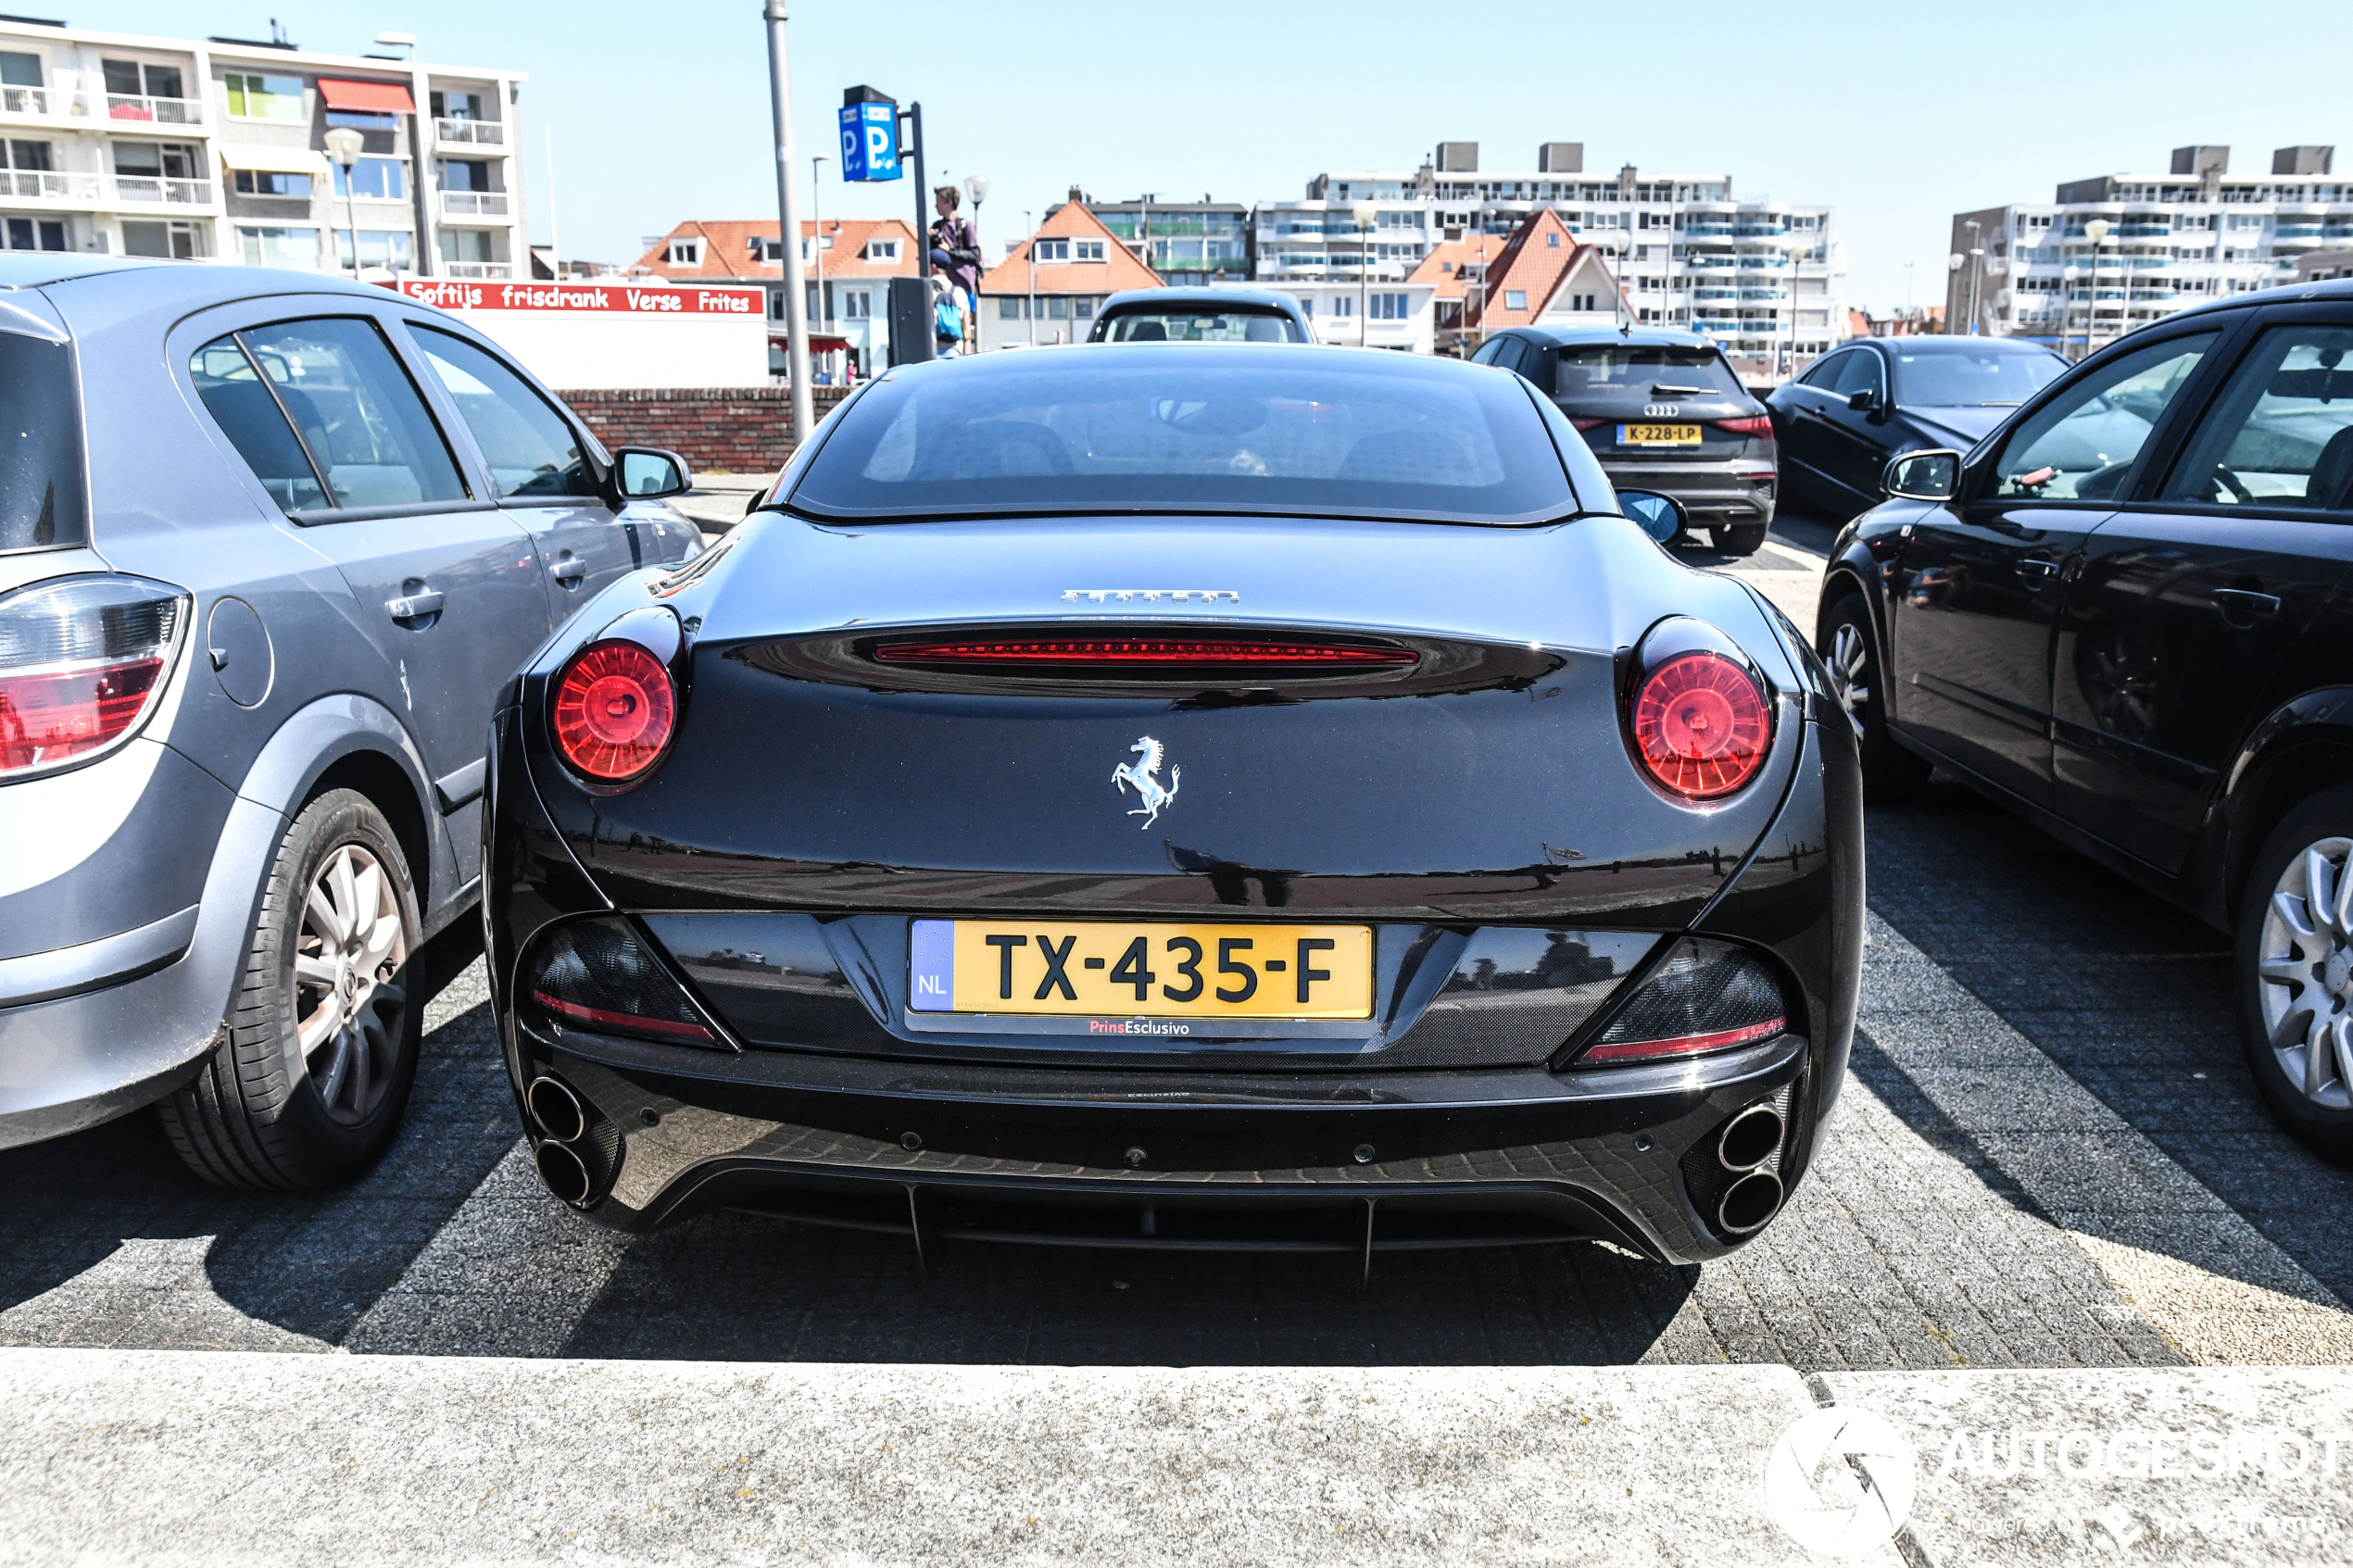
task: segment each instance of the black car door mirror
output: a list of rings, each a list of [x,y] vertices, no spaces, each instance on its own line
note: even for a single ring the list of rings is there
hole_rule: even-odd
[[[1617,494],[1622,514],[1641,527],[1652,539],[1663,545],[1672,541],[1684,527],[1686,518],[1682,506],[1670,496],[1656,493],[1620,489]]]
[[[1860,412],[1870,412],[1877,406],[1877,395],[1872,389],[1863,388],[1849,393],[1846,397],[1846,407],[1851,410]]]
[[[1958,488],[1960,456],[1950,449],[1927,449],[1902,454],[1890,460],[1883,472],[1882,489],[1889,497],[1938,502],[1951,500]]]
[[[661,449],[624,447],[614,452],[619,490],[624,501],[664,498],[686,493],[692,487],[690,472],[685,459],[674,453]]]

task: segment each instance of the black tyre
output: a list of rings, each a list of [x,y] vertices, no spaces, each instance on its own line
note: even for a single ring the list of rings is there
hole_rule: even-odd
[[[251,937],[245,968],[220,1043],[195,1080],[157,1108],[176,1151],[200,1176],[219,1185],[249,1189],[308,1189],[337,1185],[360,1174],[382,1155],[397,1128],[416,1073],[424,997],[410,994],[409,962],[420,947],[421,922],[409,866],[388,822],[366,797],[346,789],[322,794],[299,814],[281,843]]]
[[[1928,780],[1931,764],[1903,748],[1888,732],[1885,720],[1880,659],[1869,609],[1859,594],[1850,594],[1833,604],[1821,619],[1817,650],[1831,672],[1832,685],[1857,733],[1867,800],[1878,804],[1896,803],[1915,796]]]
[[[1763,545],[1767,537],[1768,525],[1763,522],[1715,525],[1712,531],[1717,548],[1722,553],[1743,557],[1755,554]]]
[[[2345,885],[2353,873],[2353,788],[2336,788],[2313,797],[2295,807],[2267,839],[2251,865],[2239,910],[2233,978],[2249,1070],[2275,1117],[2299,1140],[2334,1163],[2353,1164],[2353,890]]]

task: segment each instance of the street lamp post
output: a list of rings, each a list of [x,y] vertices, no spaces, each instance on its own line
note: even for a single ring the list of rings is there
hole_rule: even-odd
[[[1360,287],[1358,327],[1360,346],[1369,346],[1368,307],[1369,237],[1378,215],[1376,206],[1370,200],[1360,200],[1352,205],[1351,213],[1359,232],[1358,270]]]
[[[787,361],[795,445],[798,450],[812,434],[814,420],[802,268],[799,247],[794,151],[786,33],[787,0],[764,0],[772,92],[772,103],[786,299]]]
[[[1032,231],[1024,243],[1027,268],[1027,298],[1025,315],[1027,324],[1027,342],[1033,347],[1037,343],[1036,320],[1035,255],[1037,236],[1031,226],[1031,209],[1024,209],[1025,228]]]
[[[829,155],[818,154],[812,157],[812,222],[814,231],[812,248],[814,269],[815,295],[820,332],[832,332],[829,305],[823,272],[823,255],[824,237],[823,227],[821,195],[821,164],[831,160]],[[785,244],[797,244],[798,235],[785,236]]]
[[[979,236],[981,208],[990,186],[990,181],[986,176],[969,175],[963,182],[974,207],[971,227],[975,249],[981,249],[983,244]],[[973,293],[973,319],[971,352],[979,352],[983,328],[982,306],[976,290],[980,276],[987,270],[985,250],[975,265],[975,284]]]
[[[1948,282],[1947,298],[1948,313],[1945,325],[1945,335],[1954,334],[1956,323],[1953,320],[1954,290],[1955,284]],[[1957,277],[1961,267],[1965,264],[1966,258],[1960,252],[1949,253],[1947,259],[1948,276]]]
[[[1968,255],[1970,258],[1970,275],[1969,291],[1969,335],[1978,335],[1980,331],[1980,286],[1982,278],[1983,249],[1978,243],[1981,227],[1979,220],[1964,220],[1971,241]]]
[[[323,137],[327,150],[342,173],[346,210],[346,220],[352,246],[351,271],[356,282],[360,270],[359,241],[356,224],[352,171],[364,146],[364,137],[360,132],[347,126],[330,129]]]
[[[2100,251],[2115,226],[2105,219],[2095,219],[2083,224],[2083,233],[2093,245],[2090,286],[2087,296],[2085,333],[2085,358],[2092,354],[2099,281]]]

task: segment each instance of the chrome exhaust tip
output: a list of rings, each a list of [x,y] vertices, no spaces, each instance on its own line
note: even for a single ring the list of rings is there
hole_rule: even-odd
[[[544,1074],[534,1079],[526,1088],[524,1101],[534,1122],[547,1137],[566,1145],[577,1141],[587,1130],[590,1116],[580,1097],[560,1079]]]
[[[1719,1164],[1728,1172],[1742,1173],[1754,1171],[1770,1160],[1781,1144],[1784,1129],[1783,1118],[1771,1103],[1759,1103],[1739,1112],[1726,1123],[1718,1138],[1717,1154]]]
[[[1728,1235],[1740,1236],[1755,1232],[1772,1219],[1783,1202],[1784,1187],[1778,1175],[1755,1171],[1732,1184],[1719,1203],[1717,1217],[1721,1229]]]
[[[554,1195],[573,1207],[585,1207],[592,1188],[591,1174],[586,1165],[577,1153],[560,1143],[549,1140],[538,1143],[535,1151],[535,1164],[545,1184]]]

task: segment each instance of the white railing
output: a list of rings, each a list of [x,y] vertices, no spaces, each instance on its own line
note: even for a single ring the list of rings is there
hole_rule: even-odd
[[[435,124],[437,140],[442,144],[500,146],[505,145],[504,130],[502,122],[436,118]]]
[[[471,216],[505,217],[509,212],[509,196],[505,192],[444,191],[441,199],[441,210],[447,216]]]
[[[207,206],[213,202],[213,185],[208,180],[144,176],[116,175],[112,181],[116,200],[128,203]]]
[[[198,99],[110,94],[107,96],[107,114],[111,119],[152,122],[161,124],[193,125],[204,123],[204,104]]]
[[[0,113],[45,116],[53,113],[50,90],[39,87],[13,85],[0,86]]]
[[[443,274],[453,279],[476,280],[502,280],[510,277],[510,263],[444,260],[439,265]]]
[[[0,170],[0,194],[23,199],[95,202],[99,197],[98,178],[95,174],[69,173],[26,170]]]

